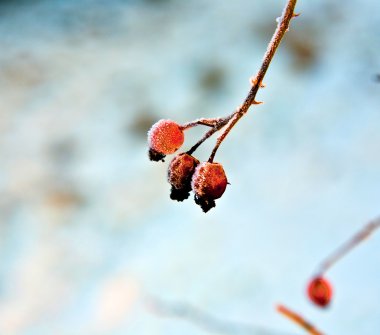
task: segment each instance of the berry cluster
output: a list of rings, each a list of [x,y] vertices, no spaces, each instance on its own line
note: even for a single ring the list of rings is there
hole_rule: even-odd
[[[195,193],[194,200],[205,213],[215,206],[215,200],[222,196],[228,183],[227,178],[222,165],[213,161],[212,157],[208,161],[200,163],[192,154],[200,144],[207,139],[210,135],[223,127],[227,124],[228,118],[221,119],[202,119],[186,124],[182,126],[171,120],[160,120],[153,125],[148,133],[149,155],[150,160],[155,161],[164,161],[165,156],[175,152],[184,144],[184,131],[189,128],[199,125],[211,126],[211,130],[197,143],[188,151],[177,154],[172,160],[169,165],[168,172],[168,181],[171,186],[171,190],[170,199],[178,201],[182,201],[188,198],[191,190]]]
[[[181,126],[175,122],[170,120],[161,120],[154,124],[148,133],[149,153],[150,159],[154,161],[162,161],[167,154],[172,154],[180,148],[184,141],[184,130],[197,125],[203,125],[211,128],[190,150],[183,154],[177,155],[171,163],[169,168],[168,177],[169,181],[172,186],[171,198],[175,200],[182,201],[189,197],[189,191],[193,190],[195,194],[195,202],[206,212],[215,206],[215,200],[221,197],[225,190],[228,182],[221,164],[213,162],[216,152],[223,141],[239,120],[247,113],[251,106],[263,103],[256,101],[256,96],[260,88],[266,87],[263,82],[266,73],[280,43],[285,34],[289,29],[289,25],[292,18],[299,16],[294,11],[296,0],[289,0],[283,11],[282,15],[277,21],[277,27],[275,31],[264,55],[263,61],[257,73],[250,81],[251,87],[246,97],[241,105],[231,114],[223,118],[209,119],[200,119]],[[225,127],[224,131],[218,138],[216,143],[207,162],[201,163],[191,155],[196,149],[196,148],[212,135]]]

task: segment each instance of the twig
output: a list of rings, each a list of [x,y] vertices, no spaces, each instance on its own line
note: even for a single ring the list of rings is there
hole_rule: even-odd
[[[292,311],[288,308],[283,305],[278,305],[276,309],[280,313],[288,318],[300,326],[308,332],[309,334],[314,335],[325,335],[320,331],[314,326],[300,315]]]
[[[252,81],[252,86],[243,104],[233,113],[231,118],[222,134],[218,138],[215,146],[209,158],[208,162],[213,162],[216,153],[220,145],[231,130],[244,114],[245,115],[252,104],[260,104],[254,100],[259,89],[259,88],[263,86],[262,82],[272,59],[283,37],[288,30],[290,21],[293,17],[298,16],[298,14],[294,14],[294,10],[297,0],[288,0],[287,4],[278,22],[277,28],[274,33],[265,53],[261,67]]]
[[[317,274],[317,276],[321,276],[329,269],[339,260],[355,247],[370,236],[374,231],[380,227],[380,217],[373,220],[367,224],[359,231],[349,240],[324,260],[319,267]]]
[[[286,333],[275,330],[270,330],[260,327],[244,323],[240,323],[221,320],[207,313],[185,303],[169,303],[155,298],[149,297],[147,301],[148,306],[151,311],[161,316],[174,317],[180,318],[188,321],[208,331],[222,334],[235,335],[286,335]]]
[[[223,128],[228,122],[231,118],[232,115],[227,117],[218,119],[218,122],[214,125],[212,129],[211,129],[207,132],[204,135],[197,143],[190,148],[187,152],[190,155],[192,155],[195,150],[205,141],[210,137],[216,132]]]
[[[202,125],[210,127],[220,127],[217,129],[221,129],[220,125],[223,124],[225,125],[229,120],[232,116],[226,116],[228,117],[212,118],[201,118],[184,124],[180,127],[182,130],[186,130],[193,127],[200,125]]]

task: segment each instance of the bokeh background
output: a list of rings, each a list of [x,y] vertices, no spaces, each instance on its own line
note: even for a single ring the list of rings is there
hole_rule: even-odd
[[[309,304],[305,296],[305,285],[320,261],[380,211],[380,2],[376,0],[300,0],[296,10],[303,14],[293,22],[266,76],[266,87],[257,96],[266,103],[256,107],[235,127],[215,158],[224,165],[231,184],[215,208],[205,215],[191,200],[181,203],[171,202],[166,177],[167,163],[150,163],[147,158],[146,133],[152,123],[161,118],[171,118],[181,123],[201,117],[215,117],[229,114],[241,103],[249,89],[249,77],[256,73],[285,1],[117,0],[103,1],[75,0],[0,1],[0,335],[89,334],[173,335],[236,334],[303,334],[302,330],[275,312],[275,305],[282,302],[304,315],[328,334],[380,334],[380,232],[349,255],[327,274],[335,289],[332,307],[322,311]],[[187,131],[185,148],[189,148],[205,131],[197,128]],[[205,161],[214,143],[214,137],[197,151],[197,157]]]

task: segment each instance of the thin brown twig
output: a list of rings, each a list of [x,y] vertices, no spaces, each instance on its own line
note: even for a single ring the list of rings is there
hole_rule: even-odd
[[[255,100],[259,88],[263,86],[262,82],[269,67],[271,61],[283,37],[288,30],[290,22],[293,17],[298,16],[298,14],[294,14],[294,10],[297,0],[288,0],[285,8],[280,18],[276,29],[264,55],[263,61],[261,67],[252,81],[252,86],[243,104],[233,113],[231,118],[222,134],[218,138],[215,146],[209,158],[208,162],[213,162],[216,153],[220,145],[237,122],[245,115],[252,104],[259,104]]]
[[[184,130],[200,125],[202,125],[210,127],[214,127],[218,126],[222,123],[226,124],[231,117],[232,116],[226,116],[228,117],[212,118],[202,118],[192,121],[188,122],[184,124],[180,127],[183,131]]]
[[[276,308],[279,313],[285,316],[300,326],[305,330],[311,335],[325,335],[320,331],[308,321],[303,318],[302,316],[283,305],[278,305]]]
[[[371,221],[367,224],[361,229],[345,243],[341,246],[323,261],[320,266],[316,276],[321,276],[328,270],[338,261],[350,251],[359,244],[370,236],[376,229],[380,228],[380,217]]]
[[[195,150],[205,141],[210,137],[216,132],[223,128],[228,122],[230,120],[231,116],[227,116],[229,117],[219,119],[219,120],[210,130],[206,132],[202,138],[187,151],[188,155],[192,155]]]

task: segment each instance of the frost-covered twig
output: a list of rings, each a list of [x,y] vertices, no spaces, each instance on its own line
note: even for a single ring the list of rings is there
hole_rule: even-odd
[[[281,16],[278,20],[277,28],[275,31],[264,55],[263,61],[261,66],[255,77],[251,80],[252,86],[245,100],[233,115],[222,134],[218,137],[217,142],[209,158],[209,162],[212,162],[217,151],[220,145],[234,126],[239,121],[242,116],[246,114],[251,105],[262,103],[255,100],[257,93],[260,87],[263,87],[263,80],[275,53],[281,41],[285,34],[289,29],[289,25],[292,18],[298,16],[298,14],[294,14],[294,11],[297,0],[288,0],[287,4]]]

